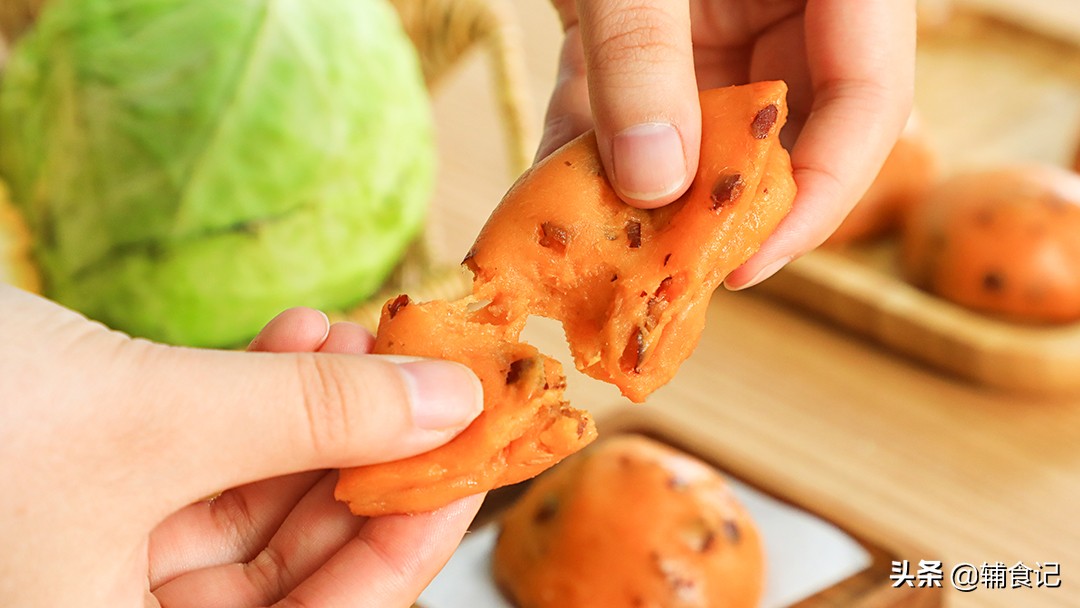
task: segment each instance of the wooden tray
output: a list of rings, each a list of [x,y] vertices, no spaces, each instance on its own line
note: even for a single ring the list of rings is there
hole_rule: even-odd
[[[1051,21],[1048,16],[1027,19],[1023,24],[1004,20],[998,3],[979,1],[958,9],[945,25],[920,34],[915,104],[941,157],[944,174],[1013,162],[1036,161],[1068,166],[1080,142],[1080,30],[1069,40],[1060,30],[1045,32],[1033,28]],[[888,240],[871,245],[812,252],[754,290],[777,297],[871,338],[888,347],[979,384],[1001,389],[1048,395],[1080,393],[1080,324],[1051,327],[1034,327],[1005,322],[960,307],[907,285],[896,270],[896,241]]]
[[[946,594],[943,588],[893,587],[889,577],[895,560],[937,559],[934,553],[905,542],[899,543],[885,539],[869,539],[854,533],[841,522],[831,522],[861,545],[870,556],[870,565],[861,571],[795,604],[791,608],[820,608],[838,606],[853,608],[938,608],[944,605]],[[624,433],[636,433],[646,435],[694,455],[711,464],[728,476],[784,503],[828,521],[827,517],[816,511],[812,501],[798,501],[789,496],[780,484],[726,459],[723,450],[705,429],[673,421],[653,409],[643,408],[621,409],[619,413],[599,421],[602,439]],[[526,482],[490,492],[471,528],[476,530],[494,522],[529,486]]]

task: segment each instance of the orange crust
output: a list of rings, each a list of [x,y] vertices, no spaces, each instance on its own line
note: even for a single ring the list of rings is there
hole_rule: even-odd
[[[962,306],[1016,321],[1043,323],[1060,323],[1080,321],[1080,175],[1054,166],[1032,165],[1011,167],[959,175],[943,183],[909,216],[903,240],[902,263],[906,277],[914,284]]]
[[[588,414],[571,409],[562,398],[564,378],[558,363],[517,340],[529,314],[561,320],[578,369],[618,386],[627,397],[637,402],[668,381],[694,348],[702,330],[709,297],[728,274],[753,254],[789,210],[795,193],[789,157],[777,138],[787,114],[784,82],[767,82],[702,92],[703,131],[700,169],[687,194],[671,205],[647,212],[622,203],[604,176],[592,131],[572,141],[522,175],[493,213],[464,262],[474,273],[473,296],[457,302],[411,303],[403,296],[385,305],[373,352],[446,358],[466,364],[476,372],[485,390],[484,412],[465,432],[443,447],[403,461],[343,470],[335,493],[358,515],[427,511],[459,498],[530,478],[588,444],[596,435]],[[523,383],[514,367],[527,366],[537,378]]]
[[[697,459],[640,435],[608,438],[534,481],[524,496],[505,513],[494,553],[493,574],[502,591],[518,606],[533,608],[590,608],[600,606],[646,606],[752,608],[758,606],[763,590],[765,562],[761,539],[753,521],[717,472]]]

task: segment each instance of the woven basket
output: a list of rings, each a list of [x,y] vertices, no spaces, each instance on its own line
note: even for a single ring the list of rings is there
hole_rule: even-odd
[[[531,162],[530,97],[524,80],[519,35],[507,0],[389,0],[399,13],[404,29],[416,47],[427,86],[435,96],[439,83],[473,50],[486,52],[493,76],[511,171],[516,175],[526,169]],[[377,324],[383,302],[400,293],[407,292],[416,299],[453,299],[469,292],[471,279],[460,267],[436,263],[430,252],[437,250],[438,218],[430,218],[424,235],[407,251],[398,267],[379,292],[354,309],[330,315],[336,319],[347,318],[373,330]],[[16,211],[0,197],[0,265],[0,276],[30,291],[41,286],[29,257],[29,243]],[[46,0],[0,0],[0,67],[6,55],[7,47],[33,25],[34,18]]]

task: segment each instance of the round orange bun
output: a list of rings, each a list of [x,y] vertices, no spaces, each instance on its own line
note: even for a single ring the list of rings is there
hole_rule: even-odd
[[[1056,323],[1080,320],[1080,175],[1051,165],[1024,165],[958,175],[937,187],[909,217],[903,238],[902,264],[908,280],[946,299],[972,309],[1018,321]]]
[[[600,442],[537,479],[525,494],[505,515],[494,555],[494,575],[501,588],[521,608],[651,607],[678,608],[750,608],[758,605],[763,589],[764,558],[760,538],[754,523],[715,470],[694,458],[643,436],[622,435]]]

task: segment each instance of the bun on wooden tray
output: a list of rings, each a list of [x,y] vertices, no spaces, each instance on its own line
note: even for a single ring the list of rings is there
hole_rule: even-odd
[[[1080,175],[1057,166],[1032,164],[1013,166],[960,174],[937,186],[908,217],[902,244],[902,264],[907,280],[935,294],[971,309],[1017,321],[1040,323],[1064,323],[1080,320]]]

